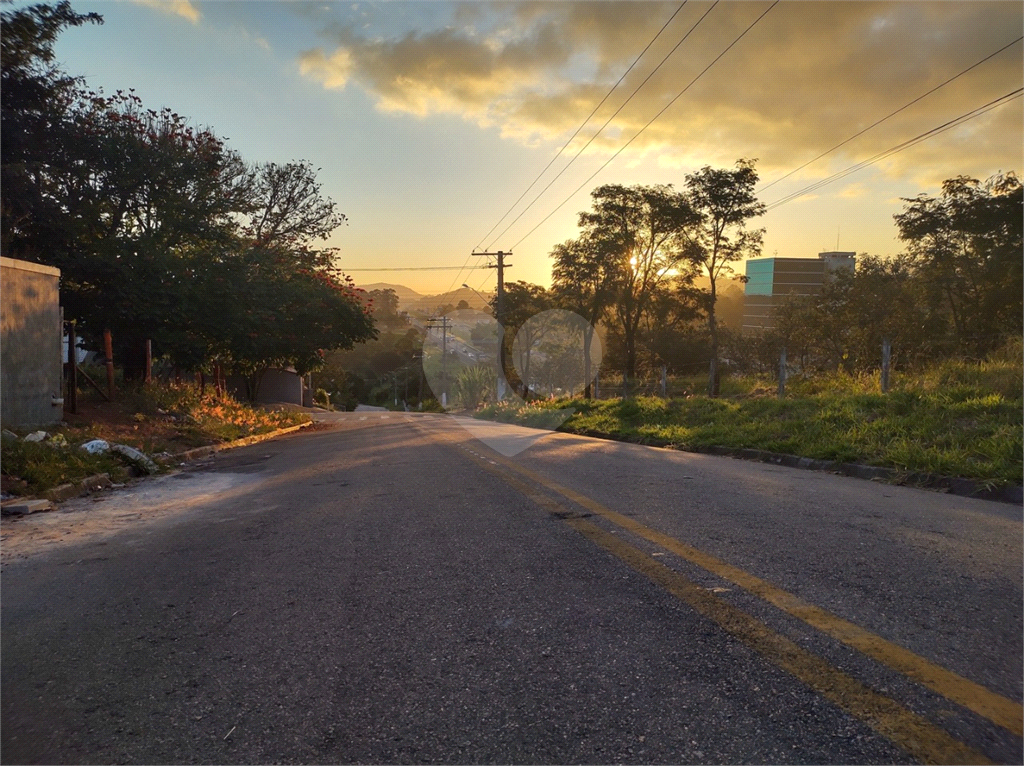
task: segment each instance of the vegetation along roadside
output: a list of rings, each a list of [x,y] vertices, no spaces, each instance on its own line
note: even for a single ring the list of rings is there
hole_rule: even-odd
[[[308,414],[296,411],[272,411],[239,402],[210,388],[205,392],[192,385],[150,384],[133,391],[123,391],[115,402],[90,400],[80,404],[78,415],[66,415],[66,422],[51,427],[42,441],[27,441],[20,432],[15,439],[5,434],[0,462],[4,494],[21,496],[38,494],[65,483],[76,483],[93,475],[107,472],[115,482],[128,478],[133,471],[124,460],[109,451],[93,454],[81,449],[81,445],[96,439],[132,447],[157,460],[196,447],[218,444],[249,436],[259,435],[310,421]]]
[[[552,411],[570,407],[576,412],[557,429],[564,432],[602,436],[645,444],[697,450],[712,447],[751,449],[977,480],[991,487],[1022,485],[1024,442],[1021,356],[1002,359],[994,357],[981,364],[947,361],[912,379],[898,380],[890,393],[880,394],[877,377],[836,374],[804,381],[791,380],[786,398],[779,399],[763,382],[750,378],[737,383],[735,396],[716,398],[699,395],[602,400],[545,400],[517,406],[504,403],[483,407],[476,417],[543,428],[548,426]]]

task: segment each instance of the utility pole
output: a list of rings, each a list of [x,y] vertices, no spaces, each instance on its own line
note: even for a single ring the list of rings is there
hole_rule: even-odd
[[[487,268],[493,268],[497,270],[497,285],[495,317],[499,328],[498,338],[497,361],[498,367],[497,384],[498,390],[497,397],[500,401],[505,398],[506,376],[505,371],[504,320],[505,316],[504,309],[504,269],[513,265],[505,263],[504,258],[513,254],[510,252],[499,251],[495,252],[473,252],[472,256],[496,257],[496,263],[489,264]]]
[[[441,378],[442,382],[441,403],[442,407],[447,407],[447,394],[448,384],[446,368],[447,366],[447,338],[449,330],[448,324],[449,320],[446,314],[439,319],[432,319],[427,325],[428,331],[439,327],[442,331],[442,345]],[[436,324],[439,320],[441,324]]]

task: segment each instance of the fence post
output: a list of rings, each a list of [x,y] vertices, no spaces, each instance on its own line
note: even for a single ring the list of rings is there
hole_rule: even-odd
[[[104,341],[104,351],[106,359],[106,370],[107,378],[108,398],[112,401],[114,397],[114,365],[112,355],[112,338],[110,329],[105,329],[103,333]]]
[[[889,386],[891,355],[891,345],[888,338],[884,337],[882,343],[881,387],[881,392],[884,394],[888,392]]]
[[[666,365],[662,365],[661,370],[661,394],[662,398],[667,398],[667,369]]]
[[[786,366],[787,366],[786,351],[784,346],[781,351],[779,363],[778,388],[778,396],[780,399],[785,397],[785,387],[787,371]]]
[[[594,397],[595,400],[600,400],[599,379],[599,370],[594,376],[594,381],[593,385]]]
[[[150,339],[145,340],[145,368],[144,383],[149,385],[152,381],[152,343]]]
[[[73,414],[77,414],[77,387],[78,383],[77,366],[77,344],[76,321],[72,320],[68,324],[68,411]]]

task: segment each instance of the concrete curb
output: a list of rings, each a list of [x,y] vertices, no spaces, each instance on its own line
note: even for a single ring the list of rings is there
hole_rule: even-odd
[[[294,432],[313,425],[313,421],[276,430],[268,433],[245,437],[229,442],[195,448],[176,454],[164,459],[167,463],[181,463],[212,455],[218,452],[234,448],[251,445]]]
[[[638,439],[588,430],[562,432],[624,442],[641,444],[668,449],[770,463],[809,470],[829,472],[857,478],[944,492],[948,494],[1020,505],[1024,505],[1024,487],[1014,486],[992,488],[984,482],[963,478],[906,471],[898,469],[815,459],[755,449],[742,449],[716,446],[696,447],[681,446],[657,439]]]

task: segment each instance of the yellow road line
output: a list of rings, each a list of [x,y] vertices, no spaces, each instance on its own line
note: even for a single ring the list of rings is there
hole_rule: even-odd
[[[1024,706],[967,679],[826,610],[811,604],[788,592],[715,557],[610,509],[586,496],[555,483],[522,466],[497,458],[504,466],[557,493],[620,527],[649,541],[769,602],[779,609],[923,685],[953,702],[967,708],[1018,736],[1024,734]]]
[[[653,558],[583,518],[573,517],[567,508],[509,473],[504,460],[500,464],[469,452],[468,457],[485,470],[497,476],[546,510],[561,517],[568,525],[714,622],[777,666],[786,671],[848,713],[859,719],[914,758],[924,763],[945,764],[987,764],[993,763],[982,754],[954,738],[947,732],[889,698],[875,691],[769,628],[752,616],[729,604]]]

